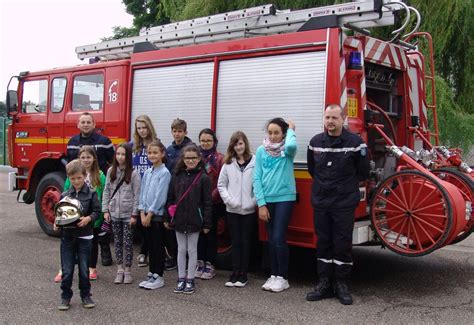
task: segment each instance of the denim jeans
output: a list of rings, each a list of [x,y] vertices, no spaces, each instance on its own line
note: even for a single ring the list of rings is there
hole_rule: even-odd
[[[269,248],[271,263],[271,275],[280,276],[286,279],[288,278],[288,274],[289,252],[286,237],[287,230],[290,218],[291,218],[294,201],[287,201],[283,202],[266,203],[270,214],[270,219],[266,226],[269,242]]]
[[[61,288],[62,292],[61,297],[64,299],[71,299],[73,295],[72,286],[73,277],[76,260],[76,255],[79,269],[79,286],[81,299],[90,295],[91,285],[89,279],[89,262],[92,246],[92,239],[84,239],[68,237],[61,237],[61,247],[60,249],[61,253],[62,275]]]

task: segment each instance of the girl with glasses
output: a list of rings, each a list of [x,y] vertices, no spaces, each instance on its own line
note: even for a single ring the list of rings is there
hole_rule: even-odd
[[[201,231],[207,235],[211,227],[212,200],[211,193],[211,181],[204,170],[205,166],[201,158],[201,154],[199,148],[193,144],[183,148],[179,159],[176,166],[176,173],[172,175],[168,193],[167,208],[165,212],[165,227],[170,228],[174,228],[178,246],[177,262],[178,266],[178,278],[177,285],[174,291],[176,293],[192,294],[195,290],[195,274],[197,259],[197,248],[199,235]],[[186,264],[187,255],[190,258]]]

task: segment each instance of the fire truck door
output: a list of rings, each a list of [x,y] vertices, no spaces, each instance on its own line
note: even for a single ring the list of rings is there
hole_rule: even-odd
[[[66,93],[69,77],[68,75],[58,75],[56,76],[52,75],[50,83],[50,104],[48,112],[48,152],[65,152],[64,148],[67,142],[64,138],[64,127],[63,127],[66,98]]]
[[[22,168],[29,169],[36,160],[36,157],[47,149],[47,119],[48,97],[48,77],[39,77],[32,79],[28,79],[23,82],[20,90],[21,102],[18,113],[15,117],[15,121],[12,125],[13,136],[14,140],[14,158],[13,165]]]
[[[69,95],[65,111],[64,120],[64,135],[66,143],[67,144],[68,139],[79,133],[77,126],[79,118],[82,113],[87,112],[92,115],[95,121],[97,132],[102,133],[104,129],[104,72],[100,70],[93,70],[95,71],[90,71],[73,74],[71,80],[71,87],[69,87],[67,92]]]
[[[127,82],[129,65],[119,65],[117,66],[110,66],[106,68],[105,91],[104,122],[104,135],[110,138],[113,144],[116,145],[128,140],[127,133],[129,128],[124,126],[128,124],[128,116],[126,112],[127,98]]]

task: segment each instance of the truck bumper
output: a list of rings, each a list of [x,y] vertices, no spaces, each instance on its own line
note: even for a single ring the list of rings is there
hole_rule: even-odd
[[[9,171],[8,172],[8,182],[7,187],[8,185],[8,191],[14,191],[19,190],[18,185],[17,179],[27,179],[27,176],[19,175],[17,173],[17,169],[13,169],[13,168]]]
[[[363,221],[361,221],[355,222],[353,232],[353,242],[352,240],[353,245],[357,245],[370,242],[374,239],[374,232],[371,226],[371,222],[367,220]]]
[[[8,191],[15,191],[17,189],[16,186],[16,172],[9,172],[8,175]]]

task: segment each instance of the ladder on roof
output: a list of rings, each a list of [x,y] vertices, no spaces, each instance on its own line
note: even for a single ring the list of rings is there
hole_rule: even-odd
[[[295,32],[301,29],[312,29],[330,27],[340,27],[349,28],[364,32],[365,28],[394,25],[396,11],[409,8],[400,0],[362,0],[353,2],[294,11],[286,10],[279,11],[271,4],[179,22],[164,25],[141,29],[139,36],[107,41],[100,43],[76,47],[76,52],[79,59],[95,57],[101,60],[110,60],[130,57],[135,44],[145,42],[151,43],[156,49],[173,47],[249,37]],[[303,27],[306,23],[311,26]],[[407,24],[409,19],[409,10],[408,14]]]

